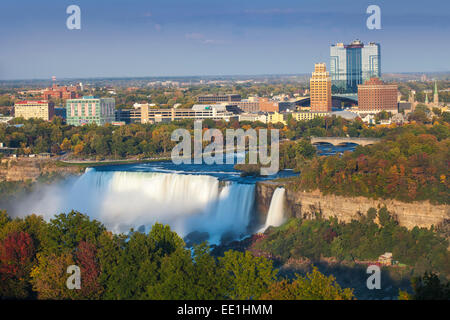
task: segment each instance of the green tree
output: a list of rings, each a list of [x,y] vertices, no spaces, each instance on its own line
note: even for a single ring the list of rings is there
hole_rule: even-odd
[[[426,272],[423,276],[415,277],[412,281],[412,285],[414,292],[412,296],[412,300],[450,300],[450,282],[441,282],[438,276],[434,273]]]
[[[354,299],[353,290],[348,288],[342,289],[333,276],[328,277],[318,271],[318,270],[315,266],[312,272],[309,273],[304,277],[297,275],[295,280],[291,283],[287,282],[286,280],[272,284],[266,293],[261,296],[262,300],[350,300]]]
[[[53,219],[51,219],[47,227],[43,241],[45,242],[44,247],[45,251],[55,252],[70,251],[68,252],[75,250],[81,241],[86,241],[95,245],[98,245],[98,240],[101,234],[106,231],[106,228],[99,222],[95,220],[90,220],[89,216],[72,210],[70,213],[66,214],[63,213],[58,215]]]
[[[271,261],[263,257],[257,257],[248,251],[244,253],[232,250],[225,252],[223,257],[219,258],[220,265],[226,274],[230,285],[229,290],[229,297],[232,299],[244,300],[253,299],[258,299],[276,279],[277,270],[273,269],[273,265]]]

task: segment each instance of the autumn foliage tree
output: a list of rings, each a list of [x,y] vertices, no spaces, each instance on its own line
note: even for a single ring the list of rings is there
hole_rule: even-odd
[[[448,192],[450,185],[448,177],[449,173],[448,169],[450,164],[450,130],[443,131],[440,135],[425,133],[423,127],[411,126],[401,134],[390,136],[382,142],[369,146],[356,148],[355,152],[347,152],[342,156],[316,157],[307,165],[303,169],[300,177],[292,179],[291,187],[303,190],[313,190],[318,189],[326,194],[334,194],[346,196],[364,196],[370,198],[396,199],[407,202],[429,200],[434,203],[446,204],[450,203]]]
[[[45,300],[61,300],[74,299],[77,294],[76,290],[72,290],[68,289],[66,284],[67,280],[70,275],[67,272],[67,268],[72,265],[75,265],[73,257],[70,253],[65,252],[61,254],[52,253],[48,254],[38,253],[37,256],[38,264],[31,270],[31,282],[33,286],[33,290],[37,292],[37,298]]]
[[[28,233],[22,232],[13,232],[6,237],[0,244],[0,279],[1,283],[0,290],[0,295],[9,298],[26,298],[29,293],[28,287],[29,279],[29,275],[34,257],[35,251],[32,239]]]
[[[78,293],[78,297],[82,299],[99,299],[101,296],[103,290],[99,282],[100,268],[98,262],[97,253],[97,249],[94,245],[90,243],[85,241],[81,241],[78,246],[75,257],[76,264],[80,267],[81,271],[81,289]]]

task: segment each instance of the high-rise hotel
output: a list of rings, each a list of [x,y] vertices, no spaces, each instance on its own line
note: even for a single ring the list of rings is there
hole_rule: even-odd
[[[373,78],[358,86],[358,107],[360,113],[377,113],[383,111],[385,111],[393,113],[397,113],[398,107],[397,99],[398,95],[398,86],[395,84],[386,84],[382,82],[379,78]]]
[[[312,74],[310,81],[311,112],[331,112],[332,108],[331,85],[331,79],[329,74],[326,70],[326,63],[319,63],[315,65],[315,70]]]
[[[362,84],[373,77],[381,78],[381,58],[380,45],[376,43],[370,43],[365,45],[359,40],[355,40],[351,44],[347,45],[340,43],[331,46],[330,51],[330,72],[332,80],[333,90],[339,93],[357,93],[359,84]]]
[[[66,110],[67,124],[77,126],[86,124],[95,123],[98,125],[102,125],[113,122],[115,119],[115,98],[100,98],[93,96],[85,96],[80,99],[70,99],[66,100]]]
[[[29,119],[34,118],[42,119],[48,121],[52,119],[55,113],[54,108],[54,103],[46,100],[42,101],[24,101],[16,102],[14,107],[15,111],[15,117],[21,117],[25,119]]]

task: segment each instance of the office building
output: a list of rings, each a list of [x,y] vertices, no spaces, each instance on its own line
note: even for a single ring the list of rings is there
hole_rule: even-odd
[[[285,120],[285,115],[277,112],[268,112],[266,116],[267,118],[267,123],[273,123],[271,124],[281,123],[285,125],[288,123]]]
[[[103,125],[115,121],[115,98],[100,98],[93,96],[85,96],[79,99],[70,99],[66,101],[66,112],[67,124],[77,126],[86,124],[95,123],[98,125]]]
[[[48,121],[52,119],[54,115],[54,104],[51,102],[45,100],[43,101],[26,101],[16,102],[14,107],[15,111],[15,117],[21,117],[25,119],[29,119],[34,118],[42,119]]]
[[[371,43],[364,45],[360,40],[354,40],[351,44],[347,45],[340,43],[331,46],[330,51],[330,72],[332,80],[333,92],[340,93],[356,93],[358,89],[358,85],[363,83],[373,77],[381,77],[381,58],[380,45],[376,43]]]
[[[397,94],[398,87],[394,84],[384,84],[379,78],[373,78],[358,86],[358,95],[359,113],[377,113],[383,111],[397,113],[398,109]]]
[[[234,102],[228,103],[231,105],[235,105],[244,112],[247,113],[258,113],[260,110],[260,105],[258,97],[250,97],[250,98]]]
[[[144,123],[152,123],[168,122],[188,119],[197,120],[203,120],[207,119],[216,120],[222,120],[229,121],[233,119],[238,119],[238,116],[227,110],[226,105],[195,105],[190,109],[173,108],[169,109],[156,109],[152,108],[147,104],[141,104],[136,110],[130,110],[130,122],[133,123],[137,122]],[[136,118],[140,116],[140,121]]]
[[[238,94],[229,94],[225,95],[206,95],[197,97],[198,103],[217,103],[226,102],[224,103],[231,102],[236,102],[241,100],[241,96]]]
[[[285,125],[287,124],[286,120],[285,119],[285,114],[280,113],[276,112],[260,112],[258,113],[248,113],[240,114],[239,117],[239,121],[245,121],[254,122],[258,121],[266,124],[270,123],[272,124],[281,123]]]
[[[311,112],[330,112],[332,108],[331,87],[331,79],[329,74],[326,70],[326,66],[325,63],[319,63],[315,65],[315,70],[312,74],[310,81]]]
[[[291,114],[294,120],[295,119],[297,121],[306,121],[314,119],[320,117],[325,117],[329,115],[331,113],[325,112],[310,112],[307,111],[303,112],[295,112]]]
[[[279,103],[278,101],[270,100],[267,98],[259,98],[259,110],[263,112],[279,112]]]

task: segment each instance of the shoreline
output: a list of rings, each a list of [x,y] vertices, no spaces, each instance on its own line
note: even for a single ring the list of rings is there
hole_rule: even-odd
[[[129,164],[150,163],[154,162],[158,162],[169,161],[171,157],[162,157],[164,158],[136,159],[132,159],[110,160],[102,160],[98,161],[92,160],[75,160],[71,161],[67,160],[58,160],[54,161],[57,165],[64,166],[73,166],[88,167],[109,166]]]

